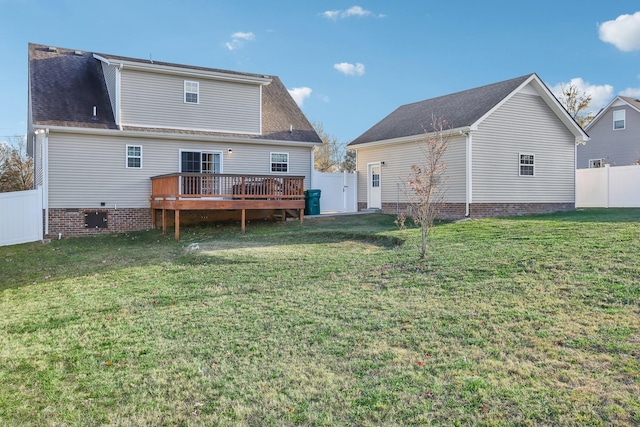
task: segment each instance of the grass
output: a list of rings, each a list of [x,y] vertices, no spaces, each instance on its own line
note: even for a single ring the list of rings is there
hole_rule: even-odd
[[[300,224],[252,224],[243,236],[235,226],[186,229],[179,244],[155,230],[144,232],[0,247],[0,425],[14,426],[307,425],[640,425],[640,209],[582,211],[551,215],[442,224],[434,230],[429,262],[418,261],[419,233],[417,229],[397,230],[390,215],[365,215],[316,219]]]

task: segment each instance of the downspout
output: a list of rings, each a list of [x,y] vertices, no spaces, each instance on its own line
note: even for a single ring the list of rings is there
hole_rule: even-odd
[[[472,202],[472,190],[473,184],[472,175],[472,136],[471,131],[462,131],[466,138],[466,169],[467,167],[466,176],[466,190],[465,213],[465,217],[469,218],[470,214],[470,205]]]
[[[49,173],[48,168],[48,147],[49,127],[44,131],[42,156],[43,178],[43,184],[42,199],[43,205],[45,212],[45,225],[44,234],[46,237],[49,233],[49,217],[48,194]]]
[[[577,156],[577,147],[578,143],[574,141],[574,194],[574,211],[577,207]]]

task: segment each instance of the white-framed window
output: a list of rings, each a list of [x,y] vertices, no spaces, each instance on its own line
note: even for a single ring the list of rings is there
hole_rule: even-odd
[[[199,104],[199,82],[192,81],[188,81],[184,80],[184,102],[186,103]]]
[[[519,153],[519,176],[534,176],[535,155],[527,153]]]
[[[604,164],[604,159],[589,159],[589,168],[600,168],[604,167],[605,163]]]
[[[614,111],[613,112],[613,129],[616,130],[620,130],[625,129],[625,110],[616,110]]]
[[[272,152],[270,155],[270,169],[272,173],[289,173],[289,153]]]
[[[142,146],[134,145],[126,145],[126,168],[142,168]]]

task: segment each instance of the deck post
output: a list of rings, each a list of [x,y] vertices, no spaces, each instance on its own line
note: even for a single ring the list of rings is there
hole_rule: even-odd
[[[299,216],[301,226],[303,224],[304,210],[305,209],[299,209]]]
[[[175,240],[178,241],[180,236],[179,225],[180,211],[176,209],[175,212]]]
[[[167,226],[166,209],[162,209],[162,230],[163,234],[166,234]]]
[[[243,208],[241,211],[241,227],[242,233],[245,233],[245,227],[246,213],[246,209]]]

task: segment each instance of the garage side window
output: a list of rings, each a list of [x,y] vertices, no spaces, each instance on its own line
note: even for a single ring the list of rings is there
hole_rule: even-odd
[[[535,164],[534,154],[519,154],[519,176],[534,176],[534,162]]]

